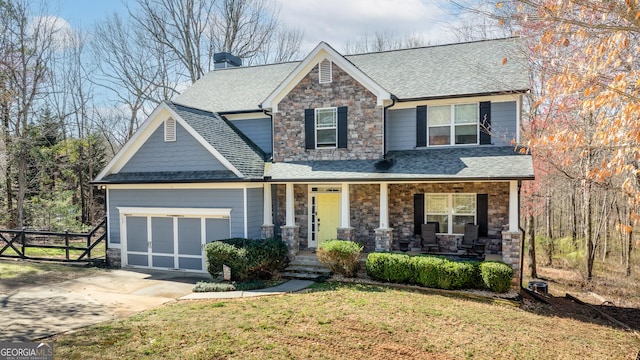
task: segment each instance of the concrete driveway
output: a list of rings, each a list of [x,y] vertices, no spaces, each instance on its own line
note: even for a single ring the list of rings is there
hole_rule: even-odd
[[[11,341],[28,341],[45,337],[108,320],[126,316],[155,307],[191,293],[194,284],[208,275],[203,275],[175,272],[120,270],[110,270],[93,275],[48,285],[26,286],[7,294],[0,294],[0,316],[2,326],[0,328],[0,342]]]

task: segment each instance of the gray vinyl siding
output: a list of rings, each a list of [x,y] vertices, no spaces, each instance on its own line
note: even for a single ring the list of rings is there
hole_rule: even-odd
[[[169,171],[200,171],[227,170],[215,157],[189,134],[180,124],[176,124],[176,141],[172,142],[164,142],[164,126],[162,123],[149,138],[120,171],[121,172],[146,172]]]
[[[272,153],[272,135],[271,118],[261,118],[257,119],[233,120],[232,123],[259,147],[266,153]]]
[[[254,188],[252,189],[247,189],[247,212],[248,238],[253,239],[259,239],[261,236],[261,227],[263,223],[264,218],[263,217],[264,208],[263,203],[263,188]]]
[[[416,109],[414,108],[409,109],[387,110],[387,124],[386,133],[387,149],[388,151],[401,150],[410,150],[415,148],[416,142]]]
[[[511,140],[516,138],[517,114],[517,110],[516,101],[510,102],[491,102],[491,142],[495,145],[511,145]]]
[[[231,208],[231,237],[244,237],[243,189],[137,189],[133,190],[123,189],[110,189],[109,194],[109,222],[110,244],[120,244],[120,221],[118,207],[194,208]]]

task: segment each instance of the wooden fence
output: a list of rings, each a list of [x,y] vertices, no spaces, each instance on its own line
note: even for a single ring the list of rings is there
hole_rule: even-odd
[[[14,258],[51,261],[80,262],[91,261],[105,258],[107,246],[106,236],[107,232],[106,217],[101,223],[88,233],[54,232],[30,230],[0,230],[0,258]],[[96,247],[104,242],[104,248]]]

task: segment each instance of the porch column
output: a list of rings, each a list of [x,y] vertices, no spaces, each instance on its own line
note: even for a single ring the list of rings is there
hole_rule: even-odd
[[[263,185],[263,224],[261,228],[261,238],[265,239],[274,237],[274,230],[272,208],[272,191],[270,182]]]
[[[518,187],[518,181],[510,181],[509,192],[509,232],[519,232],[519,218]]]
[[[286,203],[286,220],[285,225],[281,227],[281,236],[283,241],[287,244],[289,251],[289,256],[291,259],[296,256],[299,251],[299,227],[295,225],[294,200],[294,183],[288,183],[285,185]]]
[[[503,228],[502,234],[502,261],[510,265],[514,272],[514,279],[518,278],[521,283],[521,279],[519,279],[519,271],[521,266],[520,261],[521,244],[522,236],[519,230],[519,198],[518,181],[510,181],[509,192],[509,221],[508,228]]]
[[[347,240],[354,241],[354,229],[350,225],[350,187],[348,183],[341,183],[341,207],[340,211],[341,217],[340,226],[337,230],[337,238],[341,240]]]
[[[380,227],[377,229],[375,229],[375,251],[390,251],[392,247],[392,233],[393,229],[389,227],[388,214],[388,183],[380,183],[380,209],[379,213],[380,218],[379,222]]]

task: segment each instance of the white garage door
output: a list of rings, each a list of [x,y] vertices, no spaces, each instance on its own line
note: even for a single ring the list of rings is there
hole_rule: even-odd
[[[130,266],[165,269],[176,269],[201,272],[206,271],[204,253],[203,249],[206,243],[230,237],[230,209],[168,209],[146,208],[119,208],[121,221],[121,240],[123,256],[122,261],[122,266]]]

